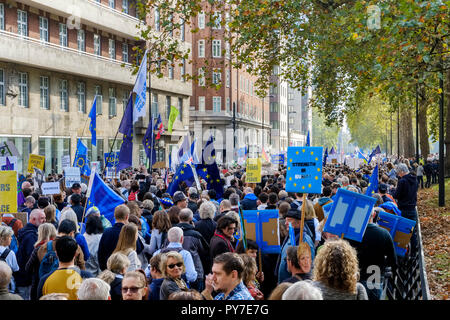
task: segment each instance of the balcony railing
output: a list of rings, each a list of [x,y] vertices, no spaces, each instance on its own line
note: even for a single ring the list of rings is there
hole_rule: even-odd
[[[112,8],[111,7],[101,3],[96,2],[98,1],[92,0],[85,0],[99,7],[100,9],[109,11],[110,12],[117,15],[133,20],[137,23],[142,23],[143,21],[122,11]]]

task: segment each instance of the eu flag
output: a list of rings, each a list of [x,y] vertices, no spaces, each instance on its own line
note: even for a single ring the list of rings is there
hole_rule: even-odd
[[[130,95],[125,112],[119,127],[119,132],[123,134],[123,142],[119,154],[119,158],[118,171],[125,169],[132,166],[132,153],[133,145],[132,141],[133,137],[133,106],[132,95]]]
[[[173,177],[172,181],[167,190],[168,193],[172,196],[176,191],[181,190],[179,186],[180,182],[185,182],[188,187],[192,186],[193,183],[195,183],[195,178],[191,166],[185,163],[181,163],[178,167]]]
[[[369,181],[368,187],[366,191],[365,195],[370,196],[371,196],[378,191],[378,165],[376,165],[375,169],[374,169]]]
[[[92,186],[86,209],[86,212],[91,206],[96,206],[105,217],[113,224],[115,223],[114,212],[115,208],[125,202],[123,198],[121,197],[108,186],[100,177],[97,172],[95,173],[92,184]]]
[[[82,175],[89,176],[91,172],[88,159],[87,158],[87,148],[80,139],[78,139],[77,146],[77,148],[74,160],[73,167],[79,167],[80,169],[80,174]]]
[[[151,118],[146,132],[142,141],[143,145],[144,145],[144,149],[147,156],[150,160],[151,166],[156,163],[156,151],[154,147],[154,131],[153,118]]]
[[[373,157],[377,154],[381,154],[381,150],[379,146],[379,144],[372,152],[369,156],[369,160],[368,163],[370,163]]]
[[[213,137],[212,134],[206,143],[202,153],[202,157],[203,163],[210,164],[215,163],[215,150],[213,142]]]
[[[291,222],[290,224],[289,222],[289,237],[290,245],[292,246],[296,246],[295,233],[294,229]]]
[[[223,186],[222,182],[220,178],[220,172],[216,162],[210,164],[204,164],[206,163],[196,165],[196,171],[199,177],[203,178],[207,183],[207,190],[216,190],[216,198],[219,199],[221,198],[224,192]]]
[[[89,129],[91,133],[92,138],[91,141],[92,145],[96,146],[96,100],[97,96],[95,96],[91,110],[89,114],[89,118],[91,119]]]
[[[327,165],[326,164],[327,159],[328,155],[328,149],[326,146],[326,148],[323,159],[323,166]]]

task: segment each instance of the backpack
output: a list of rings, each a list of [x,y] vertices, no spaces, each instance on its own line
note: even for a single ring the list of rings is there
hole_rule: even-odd
[[[6,248],[2,254],[0,256],[0,261],[2,261],[6,262],[6,259],[9,254],[11,251],[10,249]]]
[[[47,242],[47,252],[43,259],[42,260],[39,267],[39,278],[41,278],[45,275],[56,270],[58,268],[59,264],[58,257],[57,259],[56,253],[53,249],[53,240],[52,242],[51,240]]]

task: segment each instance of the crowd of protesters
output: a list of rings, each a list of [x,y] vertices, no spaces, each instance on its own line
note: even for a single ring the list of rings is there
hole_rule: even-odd
[[[87,185],[76,183],[51,199],[38,194],[30,176],[21,186],[25,202],[18,211],[27,212],[28,224],[8,214],[3,215],[0,230],[0,300],[108,300],[199,300],[204,299],[227,300],[277,300],[340,299],[379,300],[382,296],[385,271],[396,268],[397,260],[393,240],[387,230],[377,225],[378,213],[383,210],[417,221],[416,202],[419,176],[428,170],[405,159],[379,163],[379,184],[377,192],[371,195],[378,199],[361,242],[344,240],[323,230],[327,217],[324,206],[333,202],[339,187],[364,195],[376,161],[357,170],[342,165],[328,165],[324,167],[322,179],[322,194],[309,194],[304,204],[303,194],[286,192],[286,166],[263,174],[261,184],[246,183],[245,168],[237,166],[230,168],[220,167],[224,193],[219,199],[216,190],[207,190],[205,181],[200,181],[201,189],[181,183],[181,190],[171,195],[166,192],[167,186],[157,169],[149,175],[144,167],[122,171],[119,179],[108,180],[109,186],[125,200],[125,204],[117,206],[114,210],[114,221],[110,222],[96,206],[85,211]],[[241,210],[277,209],[279,213],[280,254],[262,254],[255,239],[246,239],[246,243],[237,237],[241,229]],[[293,247],[289,239],[289,224],[294,230],[296,243],[299,243],[302,211],[304,215],[303,243]],[[49,175],[46,181],[59,181],[62,175]],[[379,277],[371,277],[375,265],[379,273]],[[412,237],[410,250],[415,249]]]

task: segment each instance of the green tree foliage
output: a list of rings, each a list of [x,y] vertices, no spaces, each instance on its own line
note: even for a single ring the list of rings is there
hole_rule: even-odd
[[[338,142],[338,136],[340,128],[335,124],[328,126],[325,122],[325,118],[317,111],[313,110],[312,121],[312,138],[311,145],[316,146],[323,146],[324,148],[328,147],[330,150],[333,145],[336,149]]]

